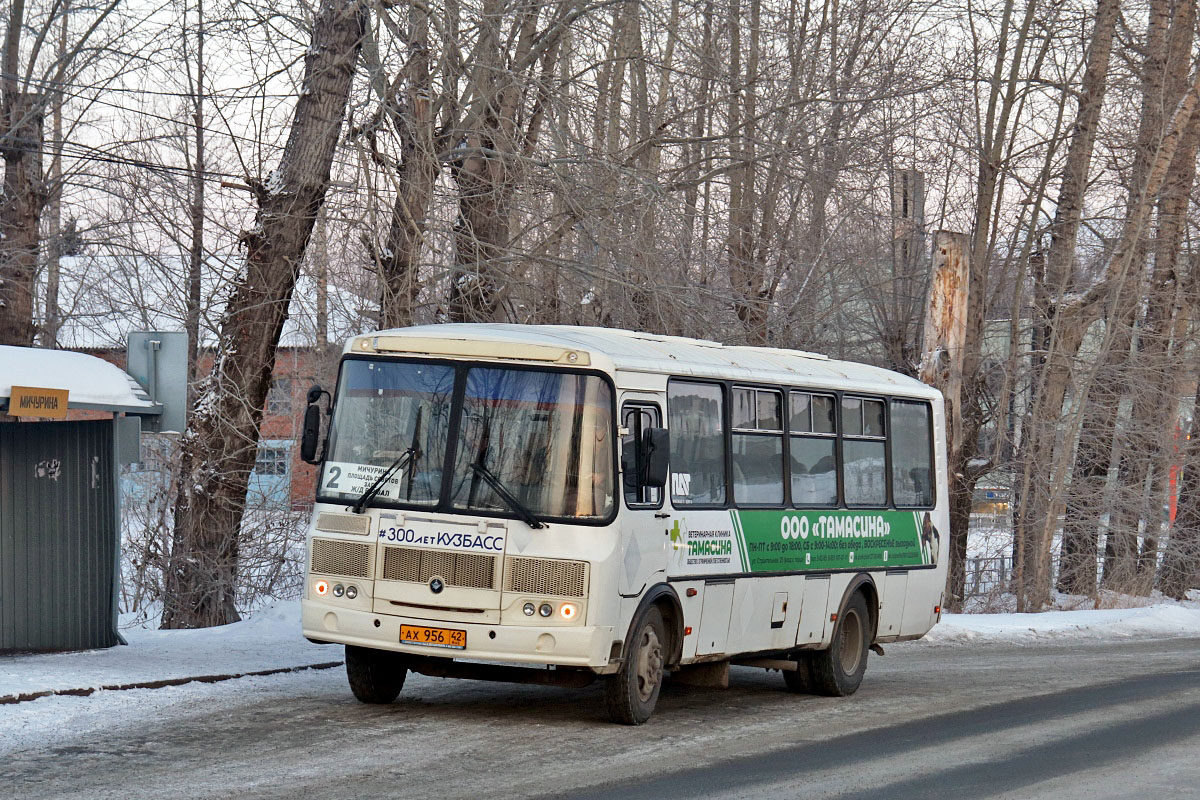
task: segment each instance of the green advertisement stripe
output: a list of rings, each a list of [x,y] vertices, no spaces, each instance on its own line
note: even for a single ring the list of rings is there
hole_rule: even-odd
[[[833,509],[826,511],[754,510],[731,513],[735,534],[741,547],[742,568],[748,572],[904,567],[924,564],[920,536],[922,521],[920,512],[893,510],[869,511]]]
[[[743,571],[749,571],[749,566],[747,558],[747,550],[745,538],[739,514],[736,510],[731,510],[730,513],[735,535],[737,538],[739,546],[739,557]]]

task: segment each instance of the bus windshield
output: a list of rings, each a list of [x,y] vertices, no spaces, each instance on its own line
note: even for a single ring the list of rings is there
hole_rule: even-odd
[[[502,485],[536,516],[588,518],[607,518],[613,505],[613,448],[610,436],[613,423],[613,406],[610,388],[597,376],[529,370],[473,368],[468,371],[451,498],[455,509],[501,511],[508,506],[471,465],[476,463],[492,471]]]
[[[410,447],[414,453],[405,469],[395,471],[378,491],[375,504],[394,502],[429,506],[437,503],[441,494],[442,474],[455,378],[454,367],[413,362],[389,362],[349,359],[343,363],[326,460],[323,467],[318,494],[322,500],[355,502]]]
[[[600,520],[612,514],[614,499],[614,403],[610,386],[598,376],[547,370],[476,367],[456,371],[453,366],[418,362],[350,359],[344,363],[331,430],[328,458],[322,471],[318,498],[330,502],[354,501],[409,448],[415,453],[407,467],[389,476],[372,502],[376,505],[415,505],[512,515],[515,511],[485,476],[489,476],[535,517]],[[450,482],[443,482],[446,448],[454,426],[459,426]],[[452,421],[450,412],[456,381],[463,381],[460,419]]]

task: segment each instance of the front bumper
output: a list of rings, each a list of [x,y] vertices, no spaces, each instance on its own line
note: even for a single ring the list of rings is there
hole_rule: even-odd
[[[544,627],[452,622],[381,614],[304,600],[302,604],[303,635],[314,640],[382,649],[431,657],[458,658],[526,664],[584,667],[600,670],[608,665],[616,630],[610,626],[562,626]],[[399,643],[401,624],[465,630],[467,647],[461,650]]]

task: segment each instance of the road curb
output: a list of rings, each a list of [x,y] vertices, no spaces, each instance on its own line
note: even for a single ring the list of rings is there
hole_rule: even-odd
[[[66,689],[55,689],[26,693],[0,696],[0,705],[21,703],[51,696],[72,696],[87,697],[98,691],[118,691],[136,689],[154,689],[182,685],[194,682],[205,683],[214,683],[241,678],[273,675],[311,670],[323,670],[342,666],[345,661],[334,661],[305,665],[237,673],[194,676],[146,681],[124,684],[104,685],[97,687]]]

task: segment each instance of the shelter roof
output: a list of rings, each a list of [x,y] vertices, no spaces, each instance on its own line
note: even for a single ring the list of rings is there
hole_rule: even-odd
[[[0,345],[0,398],[6,406],[14,386],[68,390],[68,408],[158,414],[160,408],[134,379],[118,367],[97,357],[76,352]]]

